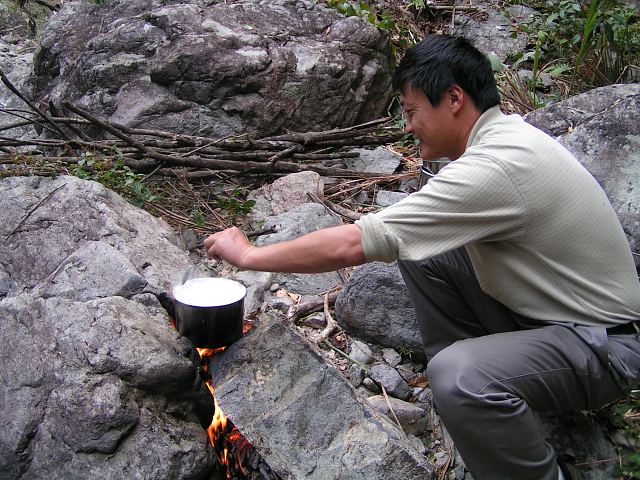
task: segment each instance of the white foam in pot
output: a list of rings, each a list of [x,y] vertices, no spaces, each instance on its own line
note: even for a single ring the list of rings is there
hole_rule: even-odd
[[[174,286],[174,299],[179,302],[188,305],[199,307],[210,307],[227,305],[240,300],[246,295],[246,287],[236,281],[220,278],[197,278],[190,279],[183,284]]]

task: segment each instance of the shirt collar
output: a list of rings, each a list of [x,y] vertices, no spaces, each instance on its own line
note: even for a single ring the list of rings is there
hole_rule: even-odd
[[[468,138],[466,148],[468,148],[478,141],[482,135],[479,135],[480,130],[492,122],[497,120],[505,116],[501,111],[499,105],[495,105],[497,106],[492,107],[487,110],[478,118],[471,131]]]

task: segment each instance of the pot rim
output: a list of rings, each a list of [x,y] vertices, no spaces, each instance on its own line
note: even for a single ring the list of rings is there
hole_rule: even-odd
[[[183,284],[174,285],[173,290],[173,300],[184,305],[195,307],[223,307],[243,300],[246,296],[247,288],[241,283],[231,279],[211,277],[203,277],[189,279]],[[196,289],[198,290],[188,291],[191,289]]]

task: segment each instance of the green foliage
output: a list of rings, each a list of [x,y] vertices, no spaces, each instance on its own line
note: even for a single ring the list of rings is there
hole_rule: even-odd
[[[142,207],[145,202],[152,202],[157,198],[142,181],[144,175],[135,173],[127,166],[123,164],[122,152],[118,149],[113,147],[104,152],[109,154],[109,156],[97,156],[91,152],[82,153],[82,157],[74,167],[72,171],[73,175],[84,179],[96,181],[113,190],[125,196],[135,206]]]
[[[583,81],[593,85],[602,85],[624,80],[624,76],[629,74],[629,65],[637,64],[640,50],[640,29],[638,12],[620,4],[618,0],[592,0],[588,5],[584,5],[578,0],[537,0],[530,5],[540,13],[530,22],[519,27],[534,38],[539,62],[544,63],[556,62],[573,65],[573,79],[580,77]]]
[[[256,202],[253,200],[243,200],[243,195],[240,189],[236,189],[226,198],[219,198],[217,201],[217,206],[222,209],[226,210],[233,216],[241,214],[245,215],[251,213],[252,209]]]
[[[626,435],[632,444],[638,445],[640,441],[640,390],[634,390],[627,397],[604,408],[598,414],[601,418],[604,417],[611,425],[615,429],[624,430]],[[634,450],[622,449],[620,453],[621,462],[616,468],[616,478],[633,479],[640,479],[640,452]]]
[[[199,209],[193,209],[190,214],[190,218],[197,226],[201,228],[205,228],[205,216],[203,212]]]
[[[395,27],[395,21],[392,15],[385,12],[381,12],[379,13],[368,4],[362,0],[357,1],[333,0],[327,0],[327,5],[335,9],[342,14],[348,16],[356,16],[364,19],[378,28],[386,30],[393,30]]]
[[[410,347],[403,345],[401,345],[397,350],[402,356],[407,358],[410,359],[412,358],[413,351]]]

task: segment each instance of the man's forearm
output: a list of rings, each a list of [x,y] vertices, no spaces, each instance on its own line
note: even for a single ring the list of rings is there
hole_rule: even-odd
[[[351,224],[315,231],[296,239],[249,250],[238,266],[244,269],[277,272],[317,273],[337,270],[344,267],[362,264],[366,261],[362,249],[360,227]]]

